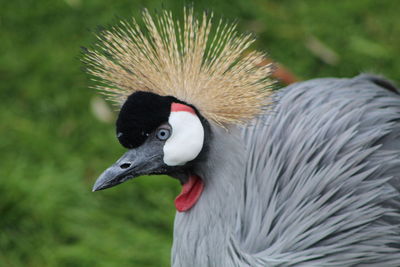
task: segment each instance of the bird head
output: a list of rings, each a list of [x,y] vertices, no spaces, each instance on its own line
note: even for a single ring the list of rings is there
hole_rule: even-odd
[[[203,181],[198,177],[193,175],[191,168],[193,164],[205,147],[205,136],[210,134],[207,122],[195,108],[171,96],[161,96],[153,93],[139,91],[130,95],[120,110],[116,125],[116,134],[120,144],[129,150],[115,163],[102,173],[93,187],[94,191],[105,189],[142,175],[157,174],[166,174],[179,179],[188,190],[195,193],[183,195],[175,201],[178,210],[183,211],[194,205],[200,195],[203,188]]]
[[[146,9],[143,13],[144,27],[142,31],[135,21],[131,23],[123,22],[118,26],[101,33],[96,49],[87,49],[84,60],[88,67],[88,72],[100,83],[95,87],[117,104],[120,110],[116,123],[116,133],[118,140],[128,151],[114,164],[100,175],[93,188],[94,191],[111,187],[138,176],[153,174],[166,174],[179,179],[183,185],[182,192],[175,201],[178,211],[185,211],[191,208],[199,198],[204,188],[204,180],[193,172],[193,165],[207,157],[207,145],[212,137],[211,125],[228,129],[229,125],[245,123],[264,111],[265,106],[269,105],[271,65],[259,66],[265,59],[265,54],[256,51],[250,52],[245,51],[255,39],[250,35],[237,33],[235,24],[225,23],[222,20],[213,28],[212,15],[204,13],[201,19],[196,19],[192,8],[184,11],[184,19],[183,24],[173,18],[171,12],[165,11],[157,17],[153,18]]]

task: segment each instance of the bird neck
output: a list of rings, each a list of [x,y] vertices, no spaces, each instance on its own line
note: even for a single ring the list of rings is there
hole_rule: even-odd
[[[223,253],[229,254],[230,239],[234,230],[238,210],[242,194],[241,190],[242,186],[244,173],[243,146],[238,138],[235,130],[227,131],[217,127],[212,127],[212,139],[209,145],[209,150],[207,154],[207,160],[199,163],[194,169],[195,173],[203,179],[205,186],[200,198],[194,207],[190,210],[186,212],[177,212],[175,219],[174,232],[174,239],[172,255],[172,260],[173,266],[227,266],[226,259]]]

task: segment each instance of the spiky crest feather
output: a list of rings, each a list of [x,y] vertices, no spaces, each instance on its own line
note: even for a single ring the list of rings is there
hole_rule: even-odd
[[[249,34],[238,34],[235,23],[226,23],[221,18],[215,26],[213,22],[213,14],[203,13],[201,20],[195,18],[193,8],[184,9],[184,19],[183,23],[174,20],[171,12],[165,11],[153,18],[147,10],[143,10],[143,18],[145,27],[143,31],[135,20],[130,23],[122,21],[119,26],[106,30],[98,35],[99,42],[94,49],[89,49],[83,60],[89,65],[88,71],[101,85],[94,86],[120,107],[129,95],[137,91],[146,91],[155,93],[163,96],[170,95],[195,106],[204,117],[220,125],[244,122],[262,113],[264,108],[268,105],[272,81],[268,78],[272,70],[271,65],[256,66],[266,58],[264,53],[256,51],[251,52],[244,55],[244,51],[254,42],[254,38]]]

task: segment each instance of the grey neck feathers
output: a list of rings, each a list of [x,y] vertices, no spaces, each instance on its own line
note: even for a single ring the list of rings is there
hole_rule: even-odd
[[[193,208],[187,212],[177,212],[175,220],[174,231],[174,239],[172,253],[172,266],[230,266],[226,260],[230,245],[230,239],[234,230],[236,216],[242,194],[241,190],[244,176],[243,144],[238,138],[238,134],[236,129],[232,129],[228,131],[216,126],[211,126],[212,136],[210,143],[210,147],[205,161],[200,163],[194,168],[195,173],[201,177],[205,184],[205,188],[200,198]]]

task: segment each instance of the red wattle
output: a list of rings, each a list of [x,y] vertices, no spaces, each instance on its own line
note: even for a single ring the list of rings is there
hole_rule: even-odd
[[[199,199],[204,188],[204,184],[200,177],[196,175],[190,175],[189,180],[183,185],[181,193],[176,197],[175,202],[176,209],[180,212],[184,212],[187,211],[193,207]]]

